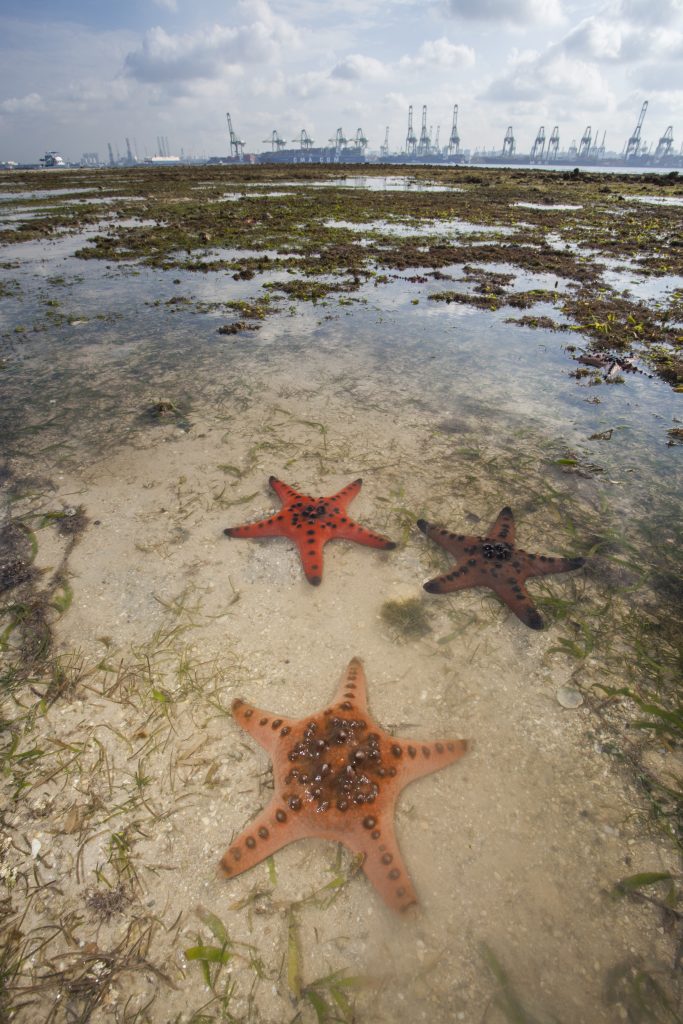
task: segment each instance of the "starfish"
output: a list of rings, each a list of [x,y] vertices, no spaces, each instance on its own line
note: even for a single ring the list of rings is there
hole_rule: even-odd
[[[386,550],[394,549],[396,544],[382,535],[366,529],[350,518],[347,512],[347,506],[360,491],[362,479],[357,479],[338,492],[328,497],[315,498],[298,492],[272,475],[268,481],[282,502],[282,509],[276,514],[266,519],[242,526],[225,528],[224,532],[228,537],[249,538],[285,536],[297,544],[306,577],[311,584],[316,586],[321,583],[323,564],[323,546],[329,541],[336,539],[350,540],[363,545]]]
[[[437,525],[431,524],[422,519],[417,521],[418,528],[428,537],[456,557],[461,567],[424,583],[424,589],[431,593],[441,594],[474,587],[490,587],[522,622],[533,629],[541,629],[545,626],[542,617],[534,605],[524,585],[526,578],[570,571],[581,567],[585,561],[582,557],[568,558],[531,554],[514,547],[515,525],[512,509],[505,506],[484,537],[455,534]]]
[[[366,679],[361,661],[353,657],[342,677],[333,703],[323,710],[298,720],[277,716],[237,699],[232,704],[234,720],[268,752],[273,764],[274,794],[269,803],[229,847],[221,861],[222,872],[231,877],[246,871],[289,843],[309,836],[341,842],[363,859],[363,871],[390,907],[402,911],[418,900],[397,845],[393,822],[396,799],[403,788],[415,779],[449,765],[464,755],[468,743],[458,738],[429,743],[392,737],[370,718],[367,705]]]

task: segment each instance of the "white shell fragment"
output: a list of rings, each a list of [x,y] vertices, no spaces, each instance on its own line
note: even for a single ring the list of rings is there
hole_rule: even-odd
[[[34,838],[31,842],[31,855],[32,859],[36,859],[38,856],[42,846],[41,840]]]
[[[584,700],[582,693],[573,686],[563,685],[556,692],[556,698],[558,702],[563,708],[570,709],[575,709],[582,705]]]

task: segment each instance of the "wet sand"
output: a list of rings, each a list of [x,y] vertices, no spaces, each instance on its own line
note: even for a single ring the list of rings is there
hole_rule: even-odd
[[[316,1020],[479,1022],[554,1020],[590,1024],[637,1019],[634,980],[640,971],[671,993],[675,939],[654,907],[614,895],[615,883],[638,872],[677,872],[677,848],[652,823],[652,807],[630,764],[638,742],[624,731],[633,709],[604,702],[604,686],[632,685],[640,671],[632,617],[666,621],[674,605],[660,576],[679,540],[680,458],[665,442],[677,398],[661,382],[634,375],[619,387],[585,388],[568,376],[575,365],[556,336],[504,324],[502,314],[428,303],[425,292],[398,281],[381,293],[367,286],[354,306],[286,307],[254,333],[221,338],[217,315],[163,304],[167,297],[226,287],[224,281],[146,270],[140,279],[66,258],[57,267],[69,277],[67,304],[90,319],[28,340],[3,371],[13,415],[2,488],[5,522],[22,520],[37,539],[35,594],[49,589],[53,672],[24,681],[5,698],[5,793],[2,846],[7,922],[18,931],[22,963],[14,991],[36,984],[10,1019],[35,1020],[56,1006],[54,1019],[125,1020]],[[325,706],[353,655],[365,663],[372,716],[394,734],[428,741],[457,735],[473,742],[463,761],[412,784],[400,797],[395,830],[420,903],[400,917],[386,907],[348,854],[335,844],[306,839],[231,881],[217,874],[219,857],[271,795],[268,758],[230,718],[233,697],[297,719]],[[459,532],[482,533],[505,504],[516,512],[518,546],[543,554],[585,556],[585,569],[528,583],[548,625],[542,633],[527,629],[487,590],[432,597],[421,586],[452,563],[414,527],[420,516]],[[385,553],[343,542],[326,545],[323,584],[307,585],[294,547],[285,540],[228,540],[222,529],[270,514],[279,504],[266,482],[272,473],[309,494],[331,494],[360,475],[364,486],[349,510],[357,521],[398,541],[398,550]],[[418,639],[399,635],[381,617],[385,601],[419,599],[431,630]],[[41,275],[58,263],[48,248],[22,270],[22,316],[44,300]],[[644,756],[659,778],[671,778],[677,753],[655,742]],[[76,544],[59,527],[67,509],[86,517]],[[562,685],[579,691],[584,703],[568,710],[556,698]],[[229,282],[230,296],[254,295],[255,283]],[[3,661],[15,654],[19,629],[7,634]],[[195,959],[183,952],[203,945],[218,951]],[[615,441],[587,440],[610,427]],[[93,302],[108,320],[92,321]]]

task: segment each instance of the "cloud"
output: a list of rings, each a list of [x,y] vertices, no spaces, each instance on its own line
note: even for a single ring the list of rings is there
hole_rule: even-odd
[[[408,70],[419,70],[433,68],[452,69],[472,66],[475,62],[475,54],[472,48],[463,44],[453,44],[447,37],[443,36],[438,39],[426,41],[420,46],[415,56],[403,56],[399,62],[399,67]]]
[[[332,78],[350,81],[365,79],[380,79],[386,77],[388,71],[382,63],[374,58],[357,54],[353,54],[346,57],[335,65],[330,73]]]
[[[171,34],[158,25],[146,33],[140,46],[126,55],[124,65],[125,73],[141,82],[157,83],[219,78],[227,67],[249,64],[273,64],[286,49],[296,48],[300,41],[299,34],[283,19],[273,14],[266,3],[256,0],[244,6],[257,18],[249,23],[237,26],[214,25],[210,28],[186,34]]]
[[[7,115],[15,114],[24,115],[28,113],[41,112],[45,109],[46,105],[42,96],[37,93],[31,93],[21,97],[15,97],[9,98],[0,102],[0,112]]]
[[[527,102],[531,104],[545,103],[548,99],[560,100],[564,106],[572,102],[586,110],[605,109],[611,96],[606,82],[598,69],[583,61],[573,59],[549,49],[542,54],[525,53],[521,55],[513,54],[508,71],[492,81],[480,98],[497,102]]]
[[[177,0],[153,0],[153,2],[157,7],[168,10],[172,12],[177,12],[178,8]]]
[[[634,24],[641,25],[661,26],[671,24],[683,15],[683,0],[622,0],[619,4],[619,13]]]
[[[468,20],[492,21],[518,27],[524,24],[552,24],[561,22],[563,18],[560,0],[447,0],[446,9],[452,16]]]

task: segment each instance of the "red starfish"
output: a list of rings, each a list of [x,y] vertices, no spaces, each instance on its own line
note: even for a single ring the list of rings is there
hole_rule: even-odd
[[[350,540],[363,545],[386,550],[394,549],[397,545],[388,539],[361,526],[347,515],[347,506],[360,491],[362,479],[358,479],[331,496],[316,498],[298,492],[272,475],[268,480],[283,504],[280,512],[266,519],[250,524],[224,529],[226,536],[242,538],[285,536],[297,544],[306,577],[310,583],[317,586],[321,583],[322,577],[324,544],[331,540],[340,539]]]
[[[332,706],[297,721],[257,709],[237,698],[232,704],[233,714],[238,724],[265,748],[272,759],[275,791],[270,803],[233,842],[221,860],[222,871],[232,877],[252,867],[284,846],[300,838],[315,837],[344,843],[355,854],[363,854],[363,870],[387,903],[396,910],[403,910],[416,901],[415,892],[398,848],[393,825],[395,803],[401,790],[415,779],[449,765],[466,753],[467,743],[459,738],[430,743],[394,738],[373,721],[368,712],[365,674],[360,660],[354,657],[342,677]]]
[[[417,521],[418,528],[428,537],[456,557],[461,567],[424,583],[424,589],[431,593],[441,594],[473,587],[485,586],[493,590],[524,624],[534,629],[543,629],[543,619],[533,603],[524,585],[526,578],[575,570],[582,566],[585,560],[581,557],[567,558],[530,554],[514,547],[515,525],[512,510],[506,506],[502,510],[485,537],[457,535],[441,527],[422,520]]]

